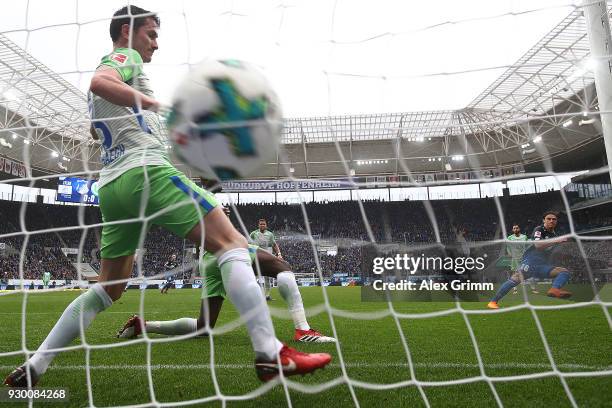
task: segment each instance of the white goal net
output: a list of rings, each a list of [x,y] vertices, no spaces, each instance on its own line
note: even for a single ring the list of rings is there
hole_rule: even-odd
[[[69,406],[184,406],[204,403],[303,406],[305,402],[344,406],[483,405],[510,406],[529,403],[543,392],[556,396],[551,403],[592,406],[609,404],[610,356],[612,249],[611,189],[608,163],[612,120],[597,82],[609,72],[611,56],[592,50],[605,33],[592,27],[597,9],[610,39],[607,2],[520,1],[515,3],[446,1],[436,5],[392,3],[282,1],[275,3],[252,1],[208,2],[143,2],[137,5],[157,13],[161,21],[159,48],[145,68],[157,98],[166,104],[189,67],[208,56],[231,57],[254,62],[269,77],[280,95],[286,118],[281,153],[253,180],[226,183],[216,199],[228,206],[236,229],[247,236],[262,217],[281,238],[276,241],[301,286],[307,317],[339,342],[295,347],[306,352],[328,351],[334,358],[329,370],[304,379],[284,376],[264,384],[254,382],[251,349],[244,325],[235,309],[226,306],[210,336],[201,339],[202,330],[174,337],[146,333],[134,340],[115,339],[115,333],[133,313],[157,321],[197,315],[204,276],[193,272],[203,256],[184,240],[152,224],[164,212],[148,214],[144,198],[139,215],[104,223],[99,210],[97,185],[105,146],[91,138],[86,92],[101,57],[112,50],[108,30],[112,14],[126,2],[32,1],[4,4],[0,19],[0,319],[5,323],[0,338],[0,378],[31,357],[68,304],[100,277],[102,229],[129,223],[139,224],[138,251],[125,295],[59,352],[40,383],[42,388],[69,389]],[[557,233],[569,241],[550,249],[543,273],[523,281],[498,300],[499,310],[487,309],[490,299],[520,269],[529,277],[522,254],[535,244],[508,240],[516,224],[530,240],[549,209],[558,218]],[[277,336],[283,340],[291,320],[273,282],[271,309]],[[557,299],[551,289],[560,270],[568,270],[573,299]],[[157,289],[170,282],[173,292],[163,296]],[[188,205],[201,209],[195,196]],[[196,179],[184,165],[176,167]]]

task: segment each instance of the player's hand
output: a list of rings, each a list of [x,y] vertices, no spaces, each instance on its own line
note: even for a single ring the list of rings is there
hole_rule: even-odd
[[[143,99],[142,104],[143,108],[147,110],[155,112],[159,112],[161,108],[161,103],[158,101],[152,98],[146,98],[148,99]]]
[[[284,260],[284,258],[283,258],[281,253],[279,253],[278,252],[277,257],[279,260]]]

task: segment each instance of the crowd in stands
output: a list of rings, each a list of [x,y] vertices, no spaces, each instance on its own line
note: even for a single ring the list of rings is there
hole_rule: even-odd
[[[561,195],[557,192],[514,196],[508,198],[488,199],[387,202],[372,201],[360,203],[354,202],[309,203],[304,205],[262,204],[235,205],[230,216],[233,222],[241,230],[238,214],[248,233],[257,228],[257,222],[261,217],[267,220],[269,229],[276,235],[284,257],[292,266],[295,272],[317,273],[315,257],[309,233],[316,243],[326,242],[335,247],[337,254],[328,254],[324,251],[316,251],[322,272],[327,275],[335,273],[359,273],[362,261],[362,246],[371,243],[398,243],[409,245],[436,243],[451,246],[463,239],[475,247],[503,237],[503,232],[510,235],[513,222],[519,223],[523,231],[529,235],[535,226],[539,225],[544,211],[550,209],[562,212],[558,229],[562,234],[570,230]],[[99,270],[100,261],[99,249],[101,233],[101,217],[98,207],[60,206],[28,203],[23,211],[21,202],[0,201],[0,243],[5,243],[5,249],[0,251],[0,277],[16,278],[20,276],[20,259],[24,278],[40,278],[45,271],[50,271],[54,279],[77,279],[77,274],[73,262],[84,262]],[[163,274],[166,269],[164,265],[174,253],[182,271],[176,279],[189,279],[192,273],[193,257],[191,253],[192,245],[157,226],[152,226],[144,242],[141,271],[147,276]],[[592,268],[611,267],[612,246],[610,241],[584,241],[584,248]],[[575,231],[612,225],[612,218],[593,208],[572,214]],[[78,248],[78,254],[64,254],[60,248]],[[583,258],[578,254],[577,258],[583,265],[573,265],[574,269],[586,270]],[[26,250],[22,257],[21,252],[24,242]],[[138,276],[140,272],[136,267],[133,276]],[[496,248],[500,253],[501,243]]]
[[[336,255],[327,254],[314,249],[309,239],[282,239],[278,241],[282,251],[284,259],[293,267],[295,273],[313,273],[318,274],[316,259],[318,259],[321,270],[325,275],[331,275],[335,273],[347,273],[352,272],[359,275],[361,268],[361,245],[354,245],[346,247],[338,246]]]

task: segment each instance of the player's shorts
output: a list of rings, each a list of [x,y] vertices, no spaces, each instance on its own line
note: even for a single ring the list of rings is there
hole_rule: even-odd
[[[550,278],[550,272],[556,267],[543,260],[535,259],[525,259],[519,267],[518,271],[523,274],[524,279],[535,278],[542,279],[546,279]]]
[[[157,165],[130,169],[114,180],[100,188],[99,193],[100,208],[104,223],[140,217],[141,204],[146,204],[144,215],[149,216],[160,213],[144,225],[139,221],[108,225],[104,225],[101,240],[101,258],[110,259],[133,254],[138,247],[142,234],[146,234],[151,225],[159,225],[184,238],[204,216],[219,204],[213,194],[197,186],[182,173],[171,165]],[[144,194],[148,197],[146,203],[141,203]],[[145,169],[148,177],[148,187],[145,183]],[[169,208],[178,203],[185,203],[174,208]]]
[[[203,255],[203,256],[199,266],[199,270],[203,277],[203,287],[202,298],[219,297],[226,298],[226,294],[222,280],[221,271],[216,257],[208,252]],[[248,250],[252,262],[255,263],[258,246],[249,244]]]

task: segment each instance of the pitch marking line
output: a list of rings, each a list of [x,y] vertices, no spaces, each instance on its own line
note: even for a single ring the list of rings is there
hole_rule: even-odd
[[[551,370],[551,365],[544,363],[500,363],[484,364],[484,368],[495,369],[542,369]],[[478,364],[474,363],[462,363],[439,362],[435,363],[415,363],[412,367],[419,368],[447,369],[452,368],[479,368]],[[151,370],[206,370],[211,368],[209,364],[155,364],[151,366]],[[379,363],[357,362],[355,363],[346,363],[345,368],[371,368],[408,367],[408,363]],[[132,369],[143,370],[147,370],[148,365],[134,365],[121,364],[117,365],[94,365],[90,366],[90,370],[127,370]],[[558,364],[556,368],[563,369],[570,369],[596,371],[611,370],[612,366],[601,366],[577,364]],[[216,364],[215,369],[248,369],[253,367],[252,364]],[[53,365],[48,368],[51,370],[86,370],[86,365]],[[14,369],[14,366],[2,365],[0,370],[7,370]],[[328,367],[340,368],[342,365],[331,363]]]

